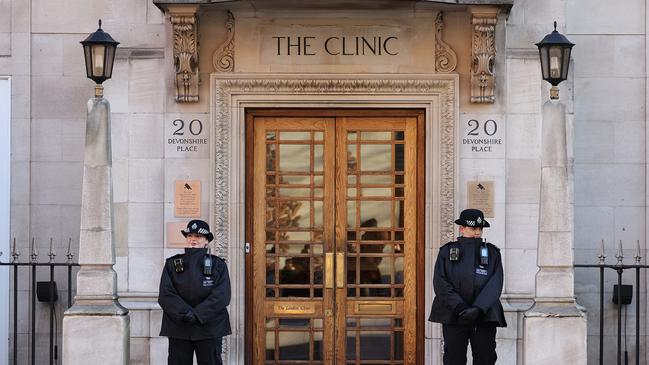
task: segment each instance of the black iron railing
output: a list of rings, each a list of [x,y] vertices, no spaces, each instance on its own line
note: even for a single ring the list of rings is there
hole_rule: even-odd
[[[641,263],[642,259],[639,240],[637,243],[637,250],[634,258],[636,263],[630,264],[623,264],[623,258],[622,241],[619,242],[618,250],[615,256],[617,260],[617,264],[606,264],[605,260],[606,258],[604,251],[604,241],[602,241],[598,264],[574,264],[575,268],[599,268],[600,287],[599,294],[599,364],[603,365],[604,361],[604,291],[605,269],[612,269],[616,271],[618,277],[617,284],[614,289],[614,298],[617,298],[617,364],[622,365],[622,316],[623,292],[622,277],[625,270],[635,270],[635,302],[636,306],[635,327],[635,364],[640,364],[640,270],[649,268],[649,265],[645,265]],[[624,363],[628,365],[628,354],[625,350],[624,355]]]
[[[66,262],[55,262],[55,255],[52,245],[52,239],[50,239],[49,258],[49,262],[38,262],[38,254],[35,247],[33,238],[30,245],[29,262],[19,262],[20,253],[16,249],[16,242],[14,237],[10,262],[0,262],[0,268],[5,267],[12,268],[13,284],[13,340],[12,344],[13,364],[18,364],[18,329],[17,325],[19,312],[18,299],[18,289],[19,267],[26,267],[30,269],[30,279],[31,283],[30,292],[29,320],[30,326],[30,346],[29,364],[36,364],[36,299],[49,304],[49,364],[55,364],[58,359],[58,347],[55,341],[56,332],[54,328],[59,326],[62,319],[56,320],[55,303],[58,298],[58,292],[54,278],[54,271],[56,267],[67,267],[67,309],[72,305],[72,268],[79,265],[73,261],[74,255],[70,252],[71,238],[68,242],[68,247],[66,255]],[[49,281],[36,282],[37,267],[49,267]]]

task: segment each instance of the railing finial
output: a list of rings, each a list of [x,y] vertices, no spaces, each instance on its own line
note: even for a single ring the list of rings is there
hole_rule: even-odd
[[[50,241],[49,250],[48,256],[50,257],[50,263],[53,263],[56,255],[53,249],[53,239],[54,238],[50,237]]]
[[[13,240],[13,244],[11,256],[12,256],[12,262],[16,262],[18,258],[20,255],[16,249],[16,239],[14,236]]]
[[[68,263],[71,263],[74,256],[71,252],[71,244],[72,238],[70,237],[69,239],[67,251],[66,255]]]
[[[30,263],[36,262],[38,255],[38,253],[35,248],[35,240],[32,236],[30,254]]]
[[[617,264],[621,265],[623,262],[624,255],[623,257],[623,255],[622,240],[619,240],[618,250],[615,256],[617,259]]]
[[[636,254],[634,257],[637,265],[640,265],[641,263],[642,256],[641,255],[641,249],[639,240],[637,240]]]
[[[599,260],[599,264],[605,264],[605,261],[606,257],[605,252],[604,239],[602,239],[601,242],[600,253],[598,256]]]

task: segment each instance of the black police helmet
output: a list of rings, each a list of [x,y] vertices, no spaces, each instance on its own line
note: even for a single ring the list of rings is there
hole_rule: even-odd
[[[188,234],[193,233],[202,235],[206,238],[208,242],[212,241],[214,237],[210,230],[208,223],[204,221],[200,220],[191,220],[188,224],[186,229],[181,231],[182,235],[186,237]]]
[[[484,215],[482,211],[477,209],[466,209],[461,212],[459,219],[455,220],[455,223],[462,226],[471,227],[484,227],[482,228],[490,227],[490,224],[484,219]]]

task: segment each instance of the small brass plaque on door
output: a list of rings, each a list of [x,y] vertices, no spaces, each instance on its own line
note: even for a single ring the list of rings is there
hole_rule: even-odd
[[[291,303],[289,304],[274,304],[274,314],[315,314],[315,303]]]
[[[388,302],[361,302],[356,304],[356,314],[394,314],[395,310],[394,303]]]

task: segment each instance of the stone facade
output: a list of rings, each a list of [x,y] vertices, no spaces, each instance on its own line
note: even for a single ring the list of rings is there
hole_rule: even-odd
[[[243,364],[244,314],[243,266],[244,186],[242,131],[236,105],[262,105],[270,100],[299,105],[334,105],[344,97],[357,106],[422,105],[435,99],[424,94],[451,95],[450,114],[427,122],[450,120],[446,140],[429,138],[426,143],[447,149],[447,177],[430,183],[448,186],[441,199],[427,194],[431,215],[443,219],[427,222],[426,263],[433,263],[438,245],[455,234],[448,220],[468,205],[468,183],[491,182],[494,188],[492,227],[485,236],[502,249],[505,272],[503,299],[509,327],[498,332],[499,364],[522,364],[525,356],[523,314],[534,302],[539,257],[538,242],[542,155],[542,105],[548,98],[548,85],[541,80],[536,44],[558,21],[559,29],[575,44],[569,80],[560,85],[562,101],[566,106],[568,179],[572,188],[572,227],[575,263],[596,263],[601,240],[605,241],[609,263],[614,263],[614,242],[623,241],[625,262],[631,263],[639,240],[642,256],[646,256],[647,218],[647,38],[646,0],[397,1],[334,1],[323,7],[260,1],[200,1],[200,7],[184,1],[120,0],[75,0],[35,1],[0,0],[0,82],[8,76],[11,90],[11,168],[0,173],[11,175],[10,228],[22,260],[27,260],[32,237],[41,259],[46,259],[50,236],[59,261],[72,237],[72,252],[78,252],[86,104],[93,92],[92,82],[85,77],[80,42],[103,20],[103,29],[120,42],[112,79],[105,83],[105,97],[111,102],[115,261],[120,302],[130,310],[131,364],[164,364],[167,340],[158,336],[161,313],[155,301],[163,259],[179,251],[167,247],[167,224],[183,220],[174,216],[174,180],[201,180],[201,215],[215,227],[217,251],[228,259],[233,281],[233,335],[226,344],[226,364]],[[588,364],[598,363],[598,277],[588,269],[574,270],[574,296],[588,312]],[[357,32],[399,39],[385,44],[382,55],[344,55],[340,48],[323,50],[321,40]],[[614,363],[616,307],[610,302],[615,276],[610,272],[605,287],[606,346],[604,363]],[[439,364],[441,330],[435,325],[425,324],[426,364]],[[309,48],[302,44],[301,52],[315,55],[287,55],[298,50],[268,35],[299,37],[306,28],[316,36]],[[647,308],[628,307],[628,334],[635,333],[635,315],[641,316],[641,351],[646,349]],[[17,334],[8,334],[26,352],[30,320],[22,311]],[[18,291],[19,308],[26,308],[29,300],[28,273],[23,274],[18,288],[0,285]],[[182,133],[208,142],[190,150],[172,141]],[[8,237],[0,237],[0,260],[8,262]],[[488,145],[473,143],[472,138],[490,138],[501,142]],[[67,281],[57,273],[58,290],[67,290]],[[37,318],[48,319],[46,307],[39,304]],[[646,280],[643,276],[640,299],[646,303]],[[482,85],[477,74],[493,72]],[[284,98],[272,96],[277,90],[290,90]],[[434,295],[430,287],[425,294],[428,307]],[[60,319],[65,305],[59,301],[56,308]],[[38,321],[39,333],[46,332],[45,321]],[[0,318],[0,325],[9,328],[10,320]],[[397,96],[405,83],[406,96]],[[427,264],[426,281],[433,279]]]

